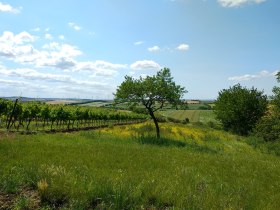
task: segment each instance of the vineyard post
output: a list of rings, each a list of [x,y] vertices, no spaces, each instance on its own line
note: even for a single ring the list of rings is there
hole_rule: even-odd
[[[14,104],[13,109],[11,113],[7,127],[7,130],[9,130],[11,121],[12,121],[12,116],[13,118],[14,113],[18,100],[19,99],[16,99]]]

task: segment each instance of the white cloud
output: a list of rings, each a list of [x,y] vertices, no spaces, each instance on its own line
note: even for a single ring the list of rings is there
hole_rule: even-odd
[[[11,88],[14,93],[15,89],[19,90],[16,92],[21,92],[28,93],[33,92],[48,91],[49,89],[49,87],[45,85],[37,84],[32,83],[34,82],[28,82],[17,80],[10,80],[0,79],[0,83],[2,84],[1,88],[5,88],[3,86],[7,86],[11,87],[8,90],[11,90]],[[7,96],[12,96],[10,95],[9,95]]]
[[[70,27],[75,30],[77,31],[81,30],[81,27],[77,25],[77,24],[73,22],[70,22],[68,23],[69,27]]]
[[[41,73],[37,71],[36,70],[23,68],[23,69],[18,68],[16,69],[8,69],[10,70],[4,69],[0,69],[0,74],[7,76],[13,77],[17,77],[32,80],[38,80],[43,81],[41,80],[56,82],[67,82],[72,79],[71,78],[71,77],[67,75],[58,75],[46,73]]]
[[[2,67],[0,67],[0,75],[16,78],[19,78],[27,80],[31,80],[35,82],[36,84],[36,81],[40,83],[45,82],[58,83],[65,84],[69,86],[74,86],[93,87],[98,87],[107,88],[103,86],[109,85],[107,83],[97,82],[96,81],[78,80],[68,75],[62,75],[47,73],[43,73],[36,71],[38,70],[23,68],[11,69],[7,69]],[[8,84],[9,83],[13,84],[13,82],[11,81],[16,81],[18,80],[6,80]],[[22,85],[27,83],[26,81],[22,81]]]
[[[81,61],[76,58],[84,53],[77,47],[72,45],[58,42],[50,42],[44,45],[40,48],[35,47],[38,41],[46,40],[38,38],[26,32],[15,34],[6,30],[0,37],[0,58],[3,62],[0,61],[0,77],[1,81],[0,92],[5,93],[9,93],[9,95],[18,94],[22,91],[25,94],[30,96],[40,94],[41,96],[60,97],[73,97],[73,95],[79,95],[85,97],[102,95],[110,93],[114,91],[114,89],[111,78],[118,75],[118,70],[130,68],[127,64],[119,64],[101,60],[93,61]],[[11,61],[17,64],[18,68],[8,69],[2,66],[5,60]],[[53,74],[52,68],[62,70],[62,74]],[[81,72],[80,74],[74,73],[78,71]],[[60,86],[63,89],[59,90]]]
[[[16,35],[11,32],[6,31],[0,38],[0,56],[9,60],[13,60],[15,62],[23,64],[32,64],[38,67],[54,67],[60,69],[67,69],[75,66],[76,64],[74,57],[81,55],[82,53],[77,47],[67,44],[62,44],[55,42],[50,43],[43,46],[42,50],[35,49],[32,44],[35,39],[35,37],[26,32],[22,32]]]
[[[57,37],[61,40],[64,40],[65,39],[64,35],[60,35]]]
[[[259,4],[264,2],[267,0],[217,0],[219,4],[223,6],[224,7],[237,7],[247,4]]]
[[[32,29],[32,31],[37,32],[39,32],[41,29],[39,27],[35,27],[37,28]]]
[[[141,45],[145,42],[143,41],[138,41],[133,43],[135,44],[133,45]]]
[[[96,61],[77,61],[75,57],[82,55],[82,51],[79,50],[78,47],[69,44],[65,44],[56,42],[51,42],[47,44],[43,45],[42,49],[35,49],[32,44],[35,39],[34,37],[26,32],[18,33],[20,34],[15,35],[11,32],[4,32],[0,39],[0,57],[8,59],[21,64],[28,64],[38,68],[39,67],[50,67],[59,69],[65,71],[88,71],[95,76],[112,77],[117,75],[117,70],[127,68],[127,64],[116,64],[105,61],[98,60]]]
[[[148,48],[148,51],[153,52],[159,51],[160,49],[160,47],[158,46],[155,46]]]
[[[28,42],[33,42],[35,39],[35,37],[31,35],[27,32],[24,31],[16,35],[15,36],[12,32],[6,31],[4,31],[2,36],[0,37],[0,41],[1,45],[2,43],[4,44],[6,43],[14,45],[18,44],[22,44]]]
[[[14,8],[10,5],[5,3],[0,2],[0,12],[8,12],[16,14],[20,13],[20,9]]]
[[[75,70],[78,71],[88,71],[94,74],[93,75],[93,76],[97,76],[112,77],[117,75],[117,70],[119,69],[123,69],[127,68],[127,65],[125,64],[114,64],[109,62],[98,60],[94,62],[89,61],[87,62],[77,62]]]
[[[246,74],[241,76],[237,76],[229,77],[228,80],[233,81],[238,81],[236,82],[244,81],[248,81],[256,79],[268,77],[275,76],[278,71],[275,71],[271,73],[267,71],[263,70],[265,71],[258,72],[260,73],[253,75],[255,74]]]
[[[47,44],[42,47],[45,49],[46,49],[50,50],[50,54],[54,57],[75,57],[81,55],[82,53],[78,48],[78,47],[68,44],[63,44],[56,42],[52,42],[49,44]]]
[[[0,35],[0,57],[3,57],[8,59],[12,59],[25,54],[29,54],[32,50],[32,46],[33,45],[29,44],[35,40],[35,37],[26,32],[22,32],[16,35],[15,36],[12,32],[6,31],[5,31],[1,37]]]
[[[46,34],[45,35],[45,39],[51,40],[52,39],[53,39],[52,35],[48,33]]]
[[[39,67],[51,67],[56,68],[62,70],[66,70],[73,69],[76,65],[76,61],[74,59],[65,57],[52,57],[48,58],[42,59],[36,62],[36,66]]]
[[[157,70],[161,68],[161,66],[157,63],[155,61],[149,60],[143,60],[141,61],[137,61],[130,65],[130,68],[133,70],[148,70],[153,69]]]
[[[43,46],[44,51],[37,51],[36,59],[32,60],[33,64],[37,67],[52,67],[57,68],[63,70],[67,70],[71,69],[75,67],[77,62],[74,58],[82,54],[82,52],[75,46],[74,46],[67,44],[63,44],[55,42],[50,43]]]
[[[190,48],[188,44],[181,44],[176,48],[177,50],[186,51],[190,49]]]

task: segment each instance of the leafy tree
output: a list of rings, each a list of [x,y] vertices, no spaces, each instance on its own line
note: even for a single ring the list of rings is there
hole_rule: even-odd
[[[160,131],[157,118],[155,116],[155,112],[163,108],[168,104],[173,104],[171,105],[176,106],[181,103],[181,98],[186,91],[185,88],[175,84],[168,68],[165,68],[159,71],[158,71],[156,75],[150,76],[144,77],[146,78],[140,77],[139,79],[135,79],[129,76],[125,76],[125,80],[117,89],[116,93],[114,94],[116,103],[120,103],[127,102],[131,105],[142,104],[147,110],[149,114],[153,120],[156,128],[156,132],[158,139],[160,136]]]
[[[255,134],[260,137],[261,137],[266,141],[275,141],[280,140],[280,87],[275,86],[272,91],[273,91],[274,95],[272,97],[272,107],[271,105],[269,111],[266,116],[263,117],[258,123],[255,130]],[[277,82],[280,83],[280,73],[279,71],[276,75],[277,79]]]
[[[272,103],[274,106],[274,111],[276,112],[275,114],[279,116],[280,114],[280,87],[275,86],[272,91],[273,91],[274,95],[272,98]],[[276,75],[277,82],[280,83],[280,70]]]
[[[217,118],[222,124],[225,130],[229,130],[235,133],[243,135],[247,135],[255,126],[258,121],[265,113],[267,109],[267,96],[262,94],[264,93],[253,88],[251,89],[247,89],[240,86],[240,83],[228,89],[225,89],[219,92],[219,95],[215,103],[214,110]]]

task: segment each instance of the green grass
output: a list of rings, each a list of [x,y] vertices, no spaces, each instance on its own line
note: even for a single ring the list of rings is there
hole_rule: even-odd
[[[201,110],[200,113],[199,121],[203,123],[212,122],[218,123],[218,120],[217,122],[216,117],[213,111],[211,110]]]
[[[19,193],[26,189],[37,192],[41,200],[41,207],[72,209],[190,209],[279,209],[280,203],[280,161],[279,157],[262,153],[245,143],[243,138],[206,128],[199,128],[169,124],[161,124],[163,139],[159,140],[149,136],[154,132],[150,125],[122,126],[103,130],[60,134],[14,135],[0,139],[0,189],[6,194],[16,193],[15,205],[27,206],[31,199]]]
[[[199,122],[206,123],[211,121],[216,123],[218,121],[216,121],[214,112],[211,110],[174,110],[174,109],[172,110],[160,111],[160,114],[168,118],[171,118],[179,120],[185,120],[187,117],[190,121],[191,122]]]
[[[98,107],[103,107],[107,105],[111,105],[113,103],[109,102],[92,102],[88,103],[80,104],[77,106],[83,106]]]

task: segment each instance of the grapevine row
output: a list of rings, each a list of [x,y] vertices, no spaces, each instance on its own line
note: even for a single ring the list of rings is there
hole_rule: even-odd
[[[60,105],[51,105],[40,102],[29,102],[13,101],[4,99],[0,99],[0,128],[5,128],[9,130],[15,130],[19,131],[24,130],[28,131],[37,130],[64,130],[79,129],[109,125],[139,122],[145,120],[147,116],[133,113],[97,108],[90,108],[74,106]]]

